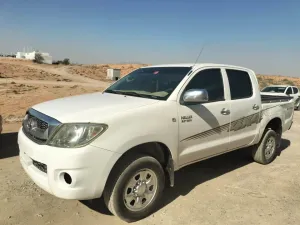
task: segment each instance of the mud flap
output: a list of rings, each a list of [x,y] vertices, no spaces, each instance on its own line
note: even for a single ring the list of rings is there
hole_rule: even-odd
[[[294,121],[292,121],[290,126],[288,130],[290,130],[292,126],[293,122]]]
[[[167,173],[168,171],[170,186],[173,187],[174,187],[174,165],[172,157],[169,157],[167,166],[166,167]]]

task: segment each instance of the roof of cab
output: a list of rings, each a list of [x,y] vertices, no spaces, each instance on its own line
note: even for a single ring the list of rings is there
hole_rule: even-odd
[[[197,69],[203,67],[229,67],[239,69],[245,70],[252,71],[251,69],[239,66],[223,64],[211,63],[200,63],[196,64],[192,63],[180,63],[178,64],[159,64],[147,66],[146,66],[142,68],[159,67],[193,67],[193,69]]]

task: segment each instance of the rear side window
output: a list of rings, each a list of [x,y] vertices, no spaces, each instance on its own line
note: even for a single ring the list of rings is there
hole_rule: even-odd
[[[292,94],[292,89],[293,88],[289,87],[286,92],[286,94]]]
[[[298,88],[294,87],[293,86],[293,90],[294,94],[297,94],[299,92]]]
[[[230,87],[231,97],[232,100],[242,99],[251,97],[253,94],[252,84],[250,78],[249,74],[247,72],[238,70],[230,69],[226,69],[226,71],[228,78]]]

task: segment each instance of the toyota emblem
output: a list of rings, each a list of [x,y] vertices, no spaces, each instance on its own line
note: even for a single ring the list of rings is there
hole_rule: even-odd
[[[29,118],[27,124],[28,131],[29,130],[31,130],[36,127],[36,122],[33,118]]]

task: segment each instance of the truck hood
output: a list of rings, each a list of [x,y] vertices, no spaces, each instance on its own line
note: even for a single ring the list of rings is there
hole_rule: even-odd
[[[130,110],[147,105],[152,104],[159,102],[158,100],[116,94],[106,93],[97,92],[97,93],[79,95],[77,96],[67,97],[49,101],[38,104],[32,107],[32,108],[57,120],[64,123],[69,122],[102,122],[105,117],[111,116],[114,114]]]

